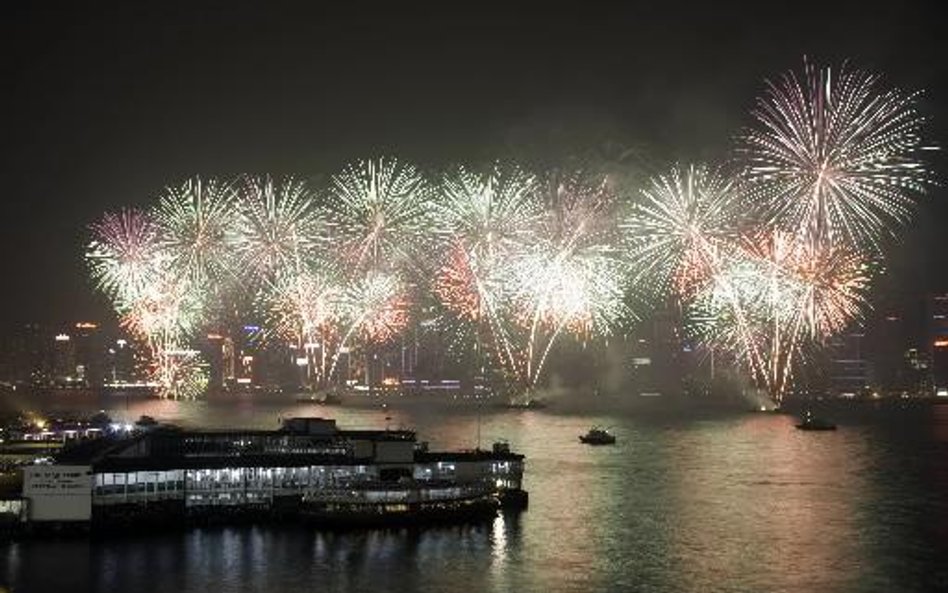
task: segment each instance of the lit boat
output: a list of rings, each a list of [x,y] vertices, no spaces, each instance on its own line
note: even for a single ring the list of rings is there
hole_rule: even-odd
[[[582,443],[592,445],[603,445],[614,444],[616,441],[616,437],[605,429],[597,427],[592,427],[585,435],[581,435],[579,439]]]
[[[824,419],[816,418],[809,409],[804,414],[799,423],[794,426],[798,429],[803,430],[817,431],[836,430],[837,426],[835,424]]]
[[[524,400],[513,400],[506,404],[506,407],[510,409],[539,409],[546,408],[547,406],[546,402],[539,398],[532,398]]]

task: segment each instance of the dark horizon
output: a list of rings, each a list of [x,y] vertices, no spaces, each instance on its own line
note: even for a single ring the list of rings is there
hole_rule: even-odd
[[[568,11],[488,6],[430,9],[401,7],[362,13],[346,8],[314,9],[305,13],[282,13],[248,7],[122,8],[59,11],[23,6],[11,10],[3,25],[4,65],[8,87],[4,168],[9,208],[2,224],[4,325],[31,321],[54,322],[113,317],[107,301],[93,292],[82,258],[86,226],[110,209],[148,205],[165,186],[195,174],[228,176],[246,172],[302,175],[330,174],[357,158],[392,154],[433,169],[455,162],[484,162],[515,153],[555,161],[611,142],[640,149],[659,168],[677,161],[725,159],[734,134],[750,122],[747,112],[769,78],[802,66],[804,56],[818,64],[848,64],[880,74],[888,86],[924,91],[921,109],[931,120],[928,140],[944,147],[948,123],[948,73],[943,61],[948,40],[939,37],[938,4],[918,1],[907,6],[883,3],[840,6],[784,4],[756,10],[720,4],[695,8],[678,3],[643,9],[605,5]],[[944,185],[932,189],[889,258],[890,275],[875,290],[897,287],[910,295],[947,288],[937,228],[948,220]],[[944,177],[944,152],[930,163],[939,180]]]

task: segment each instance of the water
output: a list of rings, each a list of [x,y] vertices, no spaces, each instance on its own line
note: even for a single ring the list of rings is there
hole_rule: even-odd
[[[866,408],[860,412],[836,413],[841,429],[830,434],[795,431],[790,416],[755,414],[686,418],[677,414],[563,415],[551,410],[482,412],[480,421],[483,445],[503,437],[527,457],[526,487],[530,492],[530,510],[483,525],[416,530],[321,533],[301,527],[201,528],[179,533],[141,534],[106,540],[28,541],[0,544],[0,584],[13,591],[374,591],[656,591],[855,592],[948,590],[948,406],[922,406],[904,410]],[[343,427],[413,427],[435,448],[474,447],[479,417],[475,410],[321,408],[296,404],[263,404],[247,399],[231,404],[136,402],[114,406],[113,416],[135,418],[142,413],[192,426],[275,427],[281,416],[332,414]],[[610,426],[620,439],[615,447],[580,446],[576,437],[594,424]]]

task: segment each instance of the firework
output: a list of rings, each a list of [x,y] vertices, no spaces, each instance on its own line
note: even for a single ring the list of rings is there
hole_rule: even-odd
[[[692,331],[712,347],[734,353],[757,382],[779,403],[803,354],[818,347],[858,318],[865,306],[865,296],[868,285],[867,266],[864,257],[851,250],[806,242],[803,236],[774,230],[749,237],[734,245],[710,283],[689,305]]]
[[[93,236],[86,253],[86,259],[90,266],[91,272],[98,288],[112,299],[119,310],[125,310],[148,289],[157,271],[162,267],[163,259],[159,241],[159,229],[149,216],[141,211],[130,209],[104,215],[102,219],[90,227]]]
[[[673,168],[670,173],[652,179],[649,187],[642,191],[642,201],[636,204],[621,225],[628,250],[628,256],[641,278],[648,284],[664,293],[671,291],[684,298],[693,294],[715,273],[722,246],[737,237],[746,215],[746,208],[740,192],[732,180],[715,170],[701,165],[691,165],[685,169]]]
[[[179,348],[170,344],[168,347],[158,350],[153,358],[150,381],[157,386],[157,393],[160,397],[168,399],[195,399],[206,391],[208,384],[208,377],[205,364],[202,360],[198,351]]]
[[[515,167],[506,169],[496,165],[490,173],[480,175],[461,168],[443,178],[442,199],[435,207],[436,228],[439,233],[460,243],[473,259],[493,264],[530,241],[542,211],[542,204],[539,199],[539,183],[535,176]]]
[[[481,351],[479,342],[489,343],[498,360],[509,370],[517,366],[508,334],[508,319],[514,304],[515,284],[512,272],[514,262],[525,253],[533,241],[542,210],[537,177],[516,168],[503,168],[496,166],[489,173],[477,175],[461,167],[444,178],[442,188],[443,198],[435,207],[436,229],[447,245],[446,256],[435,279],[434,292],[453,315],[474,322],[475,346]]]
[[[355,346],[369,350],[391,342],[409,326],[419,284],[437,300],[438,322],[450,326],[456,343],[493,362],[523,389],[535,388],[553,346],[566,337],[584,341],[605,337],[636,316],[632,309],[641,289],[682,307],[689,331],[714,351],[725,351],[778,401],[809,354],[858,319],[867,305],[871,263],[881,261],[883,238],[909,220],[919,194],[933,182],[921,159],[923,122],[916,109],[917,95],[884,89],[877,77],[857,71],[805,66],[802,76],[790,73],[770,85],[753,112],[755,127],[741,134],[737,174],[698,165],[677,167],[652,179],[623,216],[613,191],[631,178],[610,170],[613,182],[576,175],[537,175],[500,163],[485,172],[454,168],[433,187],[415,167],[392,159],[360,161],[332,177],[322,202],[300,181],[247,176],[235,184],[195,178],[167,190],[150,213],[128,210],[106,215],[96,224],[85,256],[97,288],[111,299],[124,327],[148,344],[163,395],[182,398],[201,391],[201,363],[186,347],[203,323],[242,319],[247,308],[264,321],[263,336],[297,352],[292,360],[318,382],[329,381],[341,353]]]
[[[432,189],[414,167],[394,160],[379,159],[361,162],[347,167],[344,172],[333,177],[329,203],[330,217],[337,233],[335,238],[347,264],[356,270],[386,268],[415,262],[421,245],[427,235]]]
[[[324,228],[321,218],[315,207],[311,193],[303,182],[289,179],[277,184],[270,178],[247,177],[240,188],[239,209],[233,243],[239,264],[239,268],[246,277],[257,280],[270,278],[285,268],[299,269],[302,263],[312,258],[323,240]]]
[[[267,283],[259,297],[258,308],[266,312],[266,336],[270,339],[279,339],[291,344],[300,355],[297,359],[305,358],[307,378],[321,382],[327,380],[329,357],[337,342],[342,289],[333,276],[327,273],[284,271],[273,281]]]
[[[267,283],[260,297],[259,308],[269,312],[268,321],[269,332],[287,341],[298,343],[310,342],[321,329],[332,324],[337,315],[340,288],[328,275],[305,272],[285,271],[277,276],[275,280]]]
[[[154,348],[164,347],[165,344],[178,342],[190,336],[202,318],[202,304],[201,293],[192,287],[187,281],[177,279],[168,274],[151,279],[149,286],[135,299],[129,303],[128,309],[121,319],[121,324],[127,331],[144,340]]]
[[[176,187],[168,188],[159,201],[155,213],[161,231],[160,240],[162,253],[167,257],[169,269],[197,288],[218,282],[229,274],[232,268],[229,234],[233,229],[234,191],[231,184],[214,179],[202,179],[195,177]]]
[[[919,154],[926,148],[922,139],[923,120],[915,107],[917,96],[883,88],[877,75],[841,68],[838,72],[805,64],[802,78],[791,72],[769,86],[753,112],[759,126],[743,133],[740,151],[747,163],[752,200],[785,230],[804,229],[807,241],[825,241],[866,246],[878,251],[880,237],[905,222],[914,208],[914,196],[931,182]]]
[[[388,273],[374,272],[348,285],[344,295],[342,309],[349,323],[348,335],[358,331],[366,342],[380,344],[389,341],[405,329],[408,324],[410,300],[408,294],[408,287],[398,275]]]
[[[557,338],[564,332],[587,336],[607,331],[616,318],[627,312],[624,302],[624,279],[621,261],[613,246],[615,237],[615,200],[604,184],[585,184],[579,175],[550,177],[543,182],[520,171],[495,169],[490,175],[479,176],[460,170],[445,181],[445,199],[438,214],[442,235],[448,238],[447,256],[435,280],[434,291],[449,312],[476,325],[474,339],[491,343],[495,358],[521,386],[532,389],[541,373],[545,360]]]
[[[546,201],[548,206],[538,226],[537,240],[524,257],[519,258],[514,267],[517,278],[518,321],[527,331],[522,366],[528,387],[535,385],[553,345],[563,331],[587,337],[608,334],[618,321],[632,313],[626,304],[626,270],[615,244],[617,229],[615,223],[616,198],[603,183],[586,183],[578,173],[570,176],[551,176],[547,183]]]

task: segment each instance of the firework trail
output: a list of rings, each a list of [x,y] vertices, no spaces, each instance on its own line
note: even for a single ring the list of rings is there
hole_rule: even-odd
[[[408,285],[397,274],[375,271],[347,284],[339,303],[340,316],[343,321],[343,329],[327,376],[332,377],[341,354],[349,345],[351,339],[356,336],[361,337],[366,347],[387,343],[405,330],[409,323],[411,302]]]
[[[475,326],[475,348],[483,352],[482,343],[490,344],[496,357],[507,370],[517,374],[518,365],[510,339],[507,319],[512,312],[515,282],[512,263],[524,253],[532,241],[542,210],[536,177],[516,168],[502,168],[496,165],[490,172],[480,175],[460,167],[444,178],[442,184],[442,198],[435,206],[435,228],[447,246],[445,258],[436,276],[433,291],[447,309],[459,318],[470,320]]]
[[[552,346],[563,331],[586,337],[593,335],[607,335],[620,319],[631,316],[631,311],[626,304],[626,267],[616,247],[616,198],[603,183],[587,184],[578,173],[565,176],[551,175],[546,184],[546,211],[540,221],[536,244],[514,266],[518,280],[516,288],[523,325],[527,330],[522,368],[528,387],[535,386]]]
[[[690,330],[711,347],[733,353],[761,387],[779,404],[793,376],[794,367],[806,353],[821,346],[827,338],[838,333],[860,316],[866,305],[865,297],[868,285],[867,267],[863,256],[854,251],[806,242],[801,235],[772,230],[745,238],[731,249],[714,278],[689,305]]]
[[[331,354],[337,345],[343,290],[334,275],[326,272],[318,273],[304,271],[286,270],[278,275],[274,281],[268,281],[258,298],[258,309],[265,311],[267,338],[277,338],[294,345],[299,354],[305,355],[307,380],[324,385],[328,380],[328,366]]]

